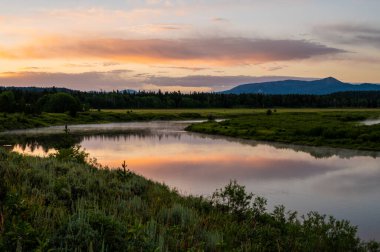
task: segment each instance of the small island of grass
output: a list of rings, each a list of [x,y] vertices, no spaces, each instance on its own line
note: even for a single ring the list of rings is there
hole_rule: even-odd
[[[288,143],[303,145],[336,147],[343,148],[380,151],[380,124],[370,125],[364,125],[361,121],[380,117],[380,111],[351,111],[347,110],[335,111],[322,110],[318,111],[302,112],[277,112],[269,110],[266,112],[258,112],[224,121],[218,122],[212,120],[202,123],[190,125],[187,130],[195,132],[220,135],[248,139]]]

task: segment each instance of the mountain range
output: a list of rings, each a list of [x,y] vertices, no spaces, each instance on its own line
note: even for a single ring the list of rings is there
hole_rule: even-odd
[[[380,85],[378,84],[362,83],[364,84],[355,84],[345,83],[338,80],[332,77],[322,79],[318,80],[307,81],[297,80],[288,80],[268,82],[259,83],[243,84],[235,87],[229,90],[223,91],[220,93],[229,94],[255,93],[270,94],[300,94],[321,95],[334,93],[338,92],[357,91],[380,91]]]

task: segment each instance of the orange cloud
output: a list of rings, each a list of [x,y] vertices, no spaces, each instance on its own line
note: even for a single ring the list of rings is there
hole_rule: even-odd
[[[343,50],[304,40],[282,40],[235,38],[198,38],[170,40],[171,39],[78,39],[66,37],[42,38],[30,45],[11,49],[9,54],[5,54],[1,57],[20,59],[53,59],[82,58],[109,60],[114,60],[133,63],[179,63],[184,62],[202,65],[229,65],[263,63],[277,61],[301,60],[319,56],[335,54],[344,52]]]
[[[5,59],[11,58],[15,58],[15,55],[11,53],[7,50],[0,47],[0,59],[4,58]]]

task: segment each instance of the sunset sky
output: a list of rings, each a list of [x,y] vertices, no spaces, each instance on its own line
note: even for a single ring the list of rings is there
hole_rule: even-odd
[[[0,86],[56,86],[84,90],[120,90],[124,89],[147,90],[213,91],[224,90],[238,84],[290,78],[321,78],[332,76],[346,82],[359,83],[365,82],[380,83],[380,0],[226,0],[190,0],[186,1],[134,0],[67,0],[63,1],[41,0],[0,1]]]

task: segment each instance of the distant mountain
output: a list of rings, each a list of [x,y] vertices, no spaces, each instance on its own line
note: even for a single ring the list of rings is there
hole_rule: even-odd
[[[289,80],[269,82],[257,83],[245,84],[237,86],[229,90],[223,91],[220,93],[229,94],[253,93],[272,94],[302,94],[321,95],[334,93],[338,92],[353,91],[380,91],[380,84],[371,84],[367,83],[361,84],[351,84],[342,82],[332,77],[328,77],[323,79],[310,81],[294,80]]]
[[[127,89],[120,91],[123,93],[127,93],[132,94],[137,93],[137,91],[132,89]]]

